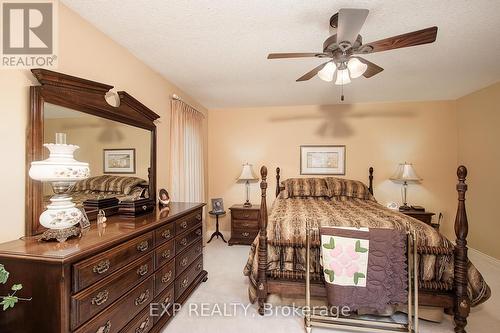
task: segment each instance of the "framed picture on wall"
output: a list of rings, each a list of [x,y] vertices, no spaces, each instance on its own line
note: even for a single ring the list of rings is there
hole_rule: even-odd
[[[302,145],[300,148],[300,175],[345,175],[345,167],[346,147],[343,145]]]
[[[126,174],[131,174],[136,173],[136,169],[135,148],[129,148],[127,149],[104,149],[103,154],[103,163],[104,161],[103,170],[104,173],[119,174],[121,173]]]

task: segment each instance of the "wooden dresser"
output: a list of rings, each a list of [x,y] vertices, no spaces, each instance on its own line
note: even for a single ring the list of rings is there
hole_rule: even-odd
[[[0,244],[0,261],[11,274],[7,285],[0,285],[0,295],[6,295],[12,283],[23,283],[20,297],[32,297],[31,301],[20,302],[0,316],[0,332],[51,332],[102,333],[129,332],[138,333],[159,332],[171,318],[174,302],[182,304],[202,281],[206,281],[207,273],[203,268],[202,211],[204,204],[188,203],[172,203],[169,209],[156,210],[150,214],[132,219],[113,216],[109,218],[104,229],[98,230],[95,224],[79,239],[71,239],[64,243],[40,242],[33,237]],[[152,313],[161,313],[164,307],[171,307],[162,317],[151,315],[150,306],[158,310]]]
[[[253,205],[249,207],[245,207],[242,205],[234,205],[230,207],[231,215],[231,238],[228,244],[231,245],[251,245],[259,231],[259,227],[260,205]]]

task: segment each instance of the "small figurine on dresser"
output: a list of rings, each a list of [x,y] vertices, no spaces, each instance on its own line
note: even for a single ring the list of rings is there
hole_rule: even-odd
[[[160,189],[158,198],[160,207],[164,207],[168,206],[170,202],[170,198],[167,190],[162,188],[163,189]]]

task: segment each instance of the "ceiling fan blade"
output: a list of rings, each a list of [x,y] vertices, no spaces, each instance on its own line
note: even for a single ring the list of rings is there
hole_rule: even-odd
[[[322,70],[324,66],[330,62],[331,61],[328,61],[316,67],[302,76],[295,81],[299,82],[302,81],[306,81],[317,75],[318,72]]]
[[[365,59],[360,57],[355,57],[357,58],[362,62],[366,64],[368,67],[366,70],[363,74],[364,77],[369,78],[379,73],[384,70],[383,68]]]
[[[348,41],[353,45],[356,40],[359,33],[368,15],[369,10],[365,9],[357,9],[348,8],[339,10],[338,21],[337,40],[340,44],[340,42]]]
[[[419,45],[430,43],[433,43],[436,39],[438,27],[434,26],[429,28],[407,33],[401,35],[395,36],[377,41],[372,43],[368,43],[360,47],[361,53],[369,53],[380,52],[395,49]]]
[[[267,58],[268,59],[273,59],[290,58],[294,58],[313,57],[326,57],[329,55],[322,53],[270,53]]]

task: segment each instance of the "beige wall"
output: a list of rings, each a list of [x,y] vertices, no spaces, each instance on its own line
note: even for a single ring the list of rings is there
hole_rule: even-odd
[[[368,167],[373,166],[375,170],[374,186],[376,199],[383,204],[394,201],[400,203],[400,187],[388,179],[395,170],[397,164],[405,161],[412,162],[424,182],[420,185],[409,186],[409,203],[421,205],[436,213],[442,212],[444,217],[442,230],[448,235],[452,235],[452,226],[457,203],[455,193],[457,158],[457,124],[455,102],[451,101],[436,102],[388,103],[324,106],[307,106],[254,108],[209,110],[209,198],[223,197],[226,208],[236,203],[244,203],[244,185],[235,183],[241,171],[241,163],[248,162],[254,165],[254,170],[257,174],[261,165],[266,165],[270,171],[268,206],[272,202],[275,186],[274,170],[278,165],[282,170],[282,179],[299,175],[299,146],[305,144],[328,144],[347,145],[346,177],[367,182]],[[260,203],[258,183],[253,183],[251,189],[252,203]],[[229,216],[225,216],[222,226],[224,230],[229,230]]]
[[[113,85],[116,90],[125,90],[162,117],[158,121],[158,165],[158,187],[168,187],[169,125],[170,95],[176,93],[205,114],[206,110],[187,95],[139,60],[128,51],[113,41],[86,21],[60,3],[59,12],[59,65],[57,71]],[[3,117],[0,123],[2,162],[0,166],[0,174],[3,178],[0,199],[3,214],[0,236],[0,242],[24,235],[25,195],[25,148],[27,119],[29,110],[29,87],[35,81],[28,70],[0,70],[0,111]]]
[[[498,238],[500,234],[500,220],[496,210],[498,203],[498,191],[500,187],[500,82],[491,86],[463,97],[457,100],[458,120],[458,159],[460,163],[466,165],[469,171],[468,178],[469,187],[466,204],[469,223],[469,235],[468,240],[470,246],[482,252],[500,259],[500,248]]]

